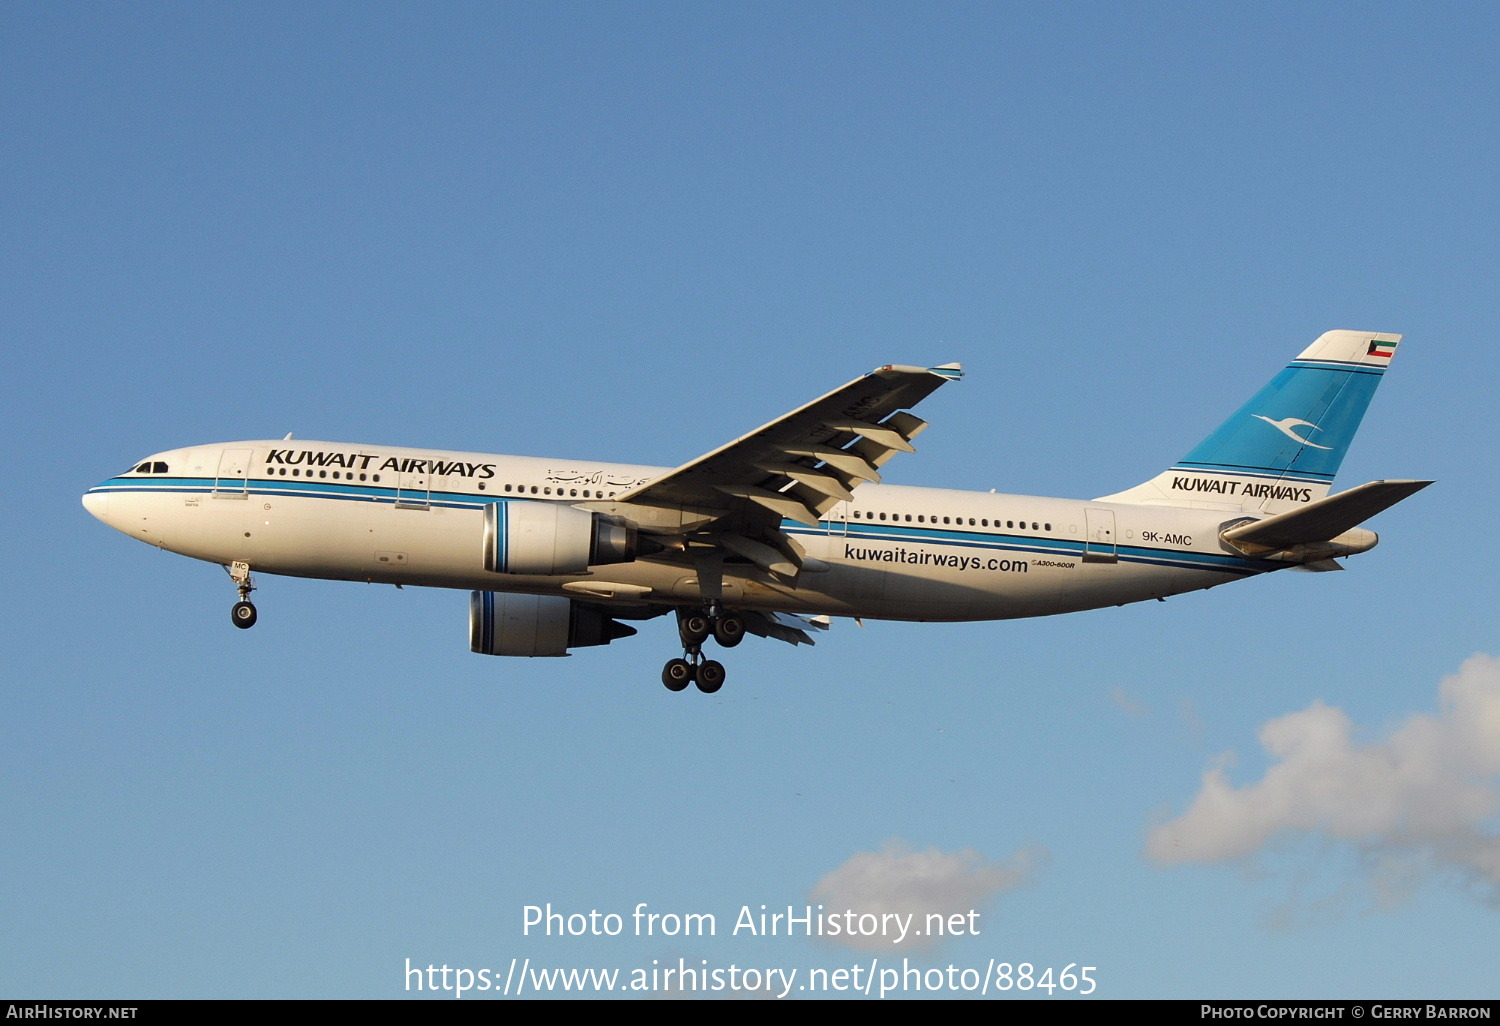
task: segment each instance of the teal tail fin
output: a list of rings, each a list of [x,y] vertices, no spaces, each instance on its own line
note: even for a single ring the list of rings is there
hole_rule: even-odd
[[[1099,500],[1180,506],[1278,512],[1325,497],[1364,414],[1400,340],[1400,335],[1339,330],[1326,332],[1217,429],[1168,470],[1140,486]]]

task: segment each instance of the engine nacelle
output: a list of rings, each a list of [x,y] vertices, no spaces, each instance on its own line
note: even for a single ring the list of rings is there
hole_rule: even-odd
[[[570,648],[604,645],[616,639],[636,635],[636,629],[614,620],[598,610],[562,597],[474,591],[471,595],[470,620],[471,649],[474,653],[507,656],[565,656]]]
[[[589,566],[630,562],[637,558],[640,548],[638,532],[617,519],[562,504],[527,500],[510,500],[492,504],[486,508],[483,546],[484,568],[492,572],[523,575],[557,575],[583,573]]]

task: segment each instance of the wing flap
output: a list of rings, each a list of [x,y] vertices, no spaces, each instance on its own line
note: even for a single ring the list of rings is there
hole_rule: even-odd
[[[745,610],[742,614],[748,631],[759,636],[783,641],[793,645],[812,645],[816,643],[809,631],[820,631],[829,629],[830,622],[827,617],[806,617],[784,613],[763,613]]]
[[[716,490],[732,497],[747,499],[781,518],[791,519],[811,527],[816,527],[819,522],[817,512],[786,493],[773,491],[758,486],[737,484],[715,484]]]

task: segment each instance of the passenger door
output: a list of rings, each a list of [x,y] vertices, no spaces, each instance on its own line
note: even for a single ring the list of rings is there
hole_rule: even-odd
[[[430,508],[431,476],[426,473],[401,473],[398,478],[398,489],[396,503],[397,508],[426,510]]]
[[[215,498],[225,498],[242,499],[247,497],[249,469],[253,458],[253,450],[245,448],[232,448],[221,451],[213,494]]]
[[[1083,558],[1084,562],[1100,562],[1111,563],[1118,562],[1115,533],[1115,516],[1113,510],[1086,508],[1086,538]]]

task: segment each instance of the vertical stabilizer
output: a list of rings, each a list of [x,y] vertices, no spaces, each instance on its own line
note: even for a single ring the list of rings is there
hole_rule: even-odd
[[[1135,488],[1099,499],[1105,501],[1278,513],[1324,497],[1400,339],[1401,335],[1339,330],[1323,334],[1247,403],[1168,471]]]

